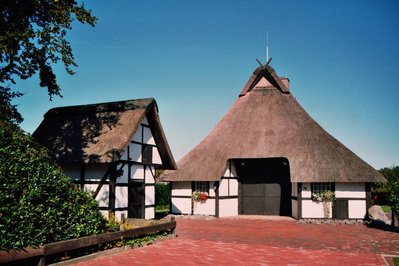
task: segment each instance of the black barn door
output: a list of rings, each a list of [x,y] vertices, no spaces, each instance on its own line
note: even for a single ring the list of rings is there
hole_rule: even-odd
[[[269,159],[256,159],[242,160],[240,163],[239,173],[240,187],[240,214],[257,215],[276,215],[291,216],[291,186],[289,168],[287,160],[282,158],[271,158]]]
[[[144,195],[145,190],[144,192],[145,187],[144,186],[144,182],[141,180],[133,180],[129,182],[128,201],[128,218],[144,218],[144,207],[145,209],[144,200],[145,200]]]
[[[349,218],[348,215],[349,214],[348,209],[348,200],[342,199],[336,199],[333,203],[332,212],[333,210],[333,218],[336,219],[347,219]]]

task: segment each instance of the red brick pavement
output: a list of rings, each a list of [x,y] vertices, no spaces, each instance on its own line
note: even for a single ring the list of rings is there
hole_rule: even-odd
[[[177,237],[148,246],[105,257],[98,258],[76,264],[81,266],[108,265],[228,265],[386,265],[381,254],[399,255],[399,234],[366,227],[359,225],[327,225],[299,224],[295,221],[281,221],[258,219],[229,218],[225,219],[202,220],[196,219],[177,219]]]

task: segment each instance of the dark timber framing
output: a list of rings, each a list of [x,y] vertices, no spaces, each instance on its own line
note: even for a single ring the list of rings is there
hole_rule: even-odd
[[[116,192],[116,187],[117,169],[117,165],[115,164],[111,164],[111,168],[109,182],[109,211],[115,215],[115,210]]]
[[[298,199],[298,219],[301,219],[302,217],[302,183],[297,183],[298,189],[297,187]]]

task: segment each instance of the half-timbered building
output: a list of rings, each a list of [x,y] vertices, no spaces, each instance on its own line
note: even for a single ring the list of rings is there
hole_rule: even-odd
[[[133,100],[95,104],[54,108],[50,110],[44,115],[44,119],[33,135],[39,143],[48,148],[51,153],[66,175],[70,177],[77,186],[86,191],[91,191],[99,203],[100,209],[106,217],[111,211],[118,220],[123,217],[153,219],[155,214],[155,170],[160,169],[176,169],[176,165],[161,125],[156,101],[152,98]]]
[[[366,213],[370,199],[371,182],[384,182],[383,176],[327,132],[303,109],[290,92],[290,80],[279,77],[270,65],[262,65],[255,70],[242,90],[234,104],[208,136],[178,162],[178,170],[167,170],[160,180],[172,182],[172,212],[184,214],[200,214],[220,217],[243,214],[254,215],[274,215],[291,216],[298,219],[309,218],[362,219]],[[327,211],[324,203],[319,201],[318,195],[328,191],[334,193],[335,199],[333,204],[327,204]],[[200,201],[192,200],[194,191],[207,194],[208,198]]]

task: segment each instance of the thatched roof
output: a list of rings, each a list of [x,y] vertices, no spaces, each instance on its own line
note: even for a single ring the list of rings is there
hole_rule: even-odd
[[[148,121],[162,160],[163,166],[168,169],[176,169],[176,165],[162,128],[158,114],[158,108],[156,102],[153,98],[104,103],[87,105],[63,107],[50,109],[44,116],[44,119],[37,129],[33,134],[37,141],[49,149],[59,163],[85,162],[86,163],[108,163],[117,161],[126,149],[133,136],[138,129],[142,120],[146,117]]]
[[[273,68],[269,66],[263,66],[256,69],[234,104],[209,135],[178,162],[178,170],[166,171],[160,180],[169,181],[215,181],[220,179],[224,172],[228,159],[269,158],[288,158],[292,182],[377,182],[385,180],[378,172],[329,134],[318,124],[312,119],[291,94],[289,90],[289,81],[278,77]]]

